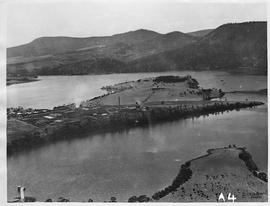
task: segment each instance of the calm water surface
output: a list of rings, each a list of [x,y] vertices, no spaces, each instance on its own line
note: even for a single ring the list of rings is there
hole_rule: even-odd
[[[16,185],[24,185],[27,189],[27,195],[35,196],[40,202],[50,198],[56,199],[61,196],[69,198],[73,201],[85,201],[91,198],[95,201],[109,200],[110,196],[114,196],[120,201],[126,201],[130,196],[144,194],[151,195],[156,191],[170,184],[179,170],[179,166],[184,162],[190,159],[203,154],[210,148],[221,147],[231,144],[246,146],[260,169],[267,171],[267,104],[253,109],[247,109],[220,114],[153,125],[149,127],[128,129],[120,132],[86,136],[69,141],[64,141],[44,146],[40,148],[8,158],[8,198],[10,199],[16,195]],[[8,106],[15,106],[21,105],[27,107],[51,108],[56,105],[87,99],[103,93],[98,88],[107,85],[128,80],[134,80],[148,76],[157,76],[161,73],[142,73],[138,74],[120,74],[93,76],[44,77],[38,82],[8,86]],[[267,80],[265,76],[234,76],[224,73],[196,72],[188,72],[197,79],[203,87],[216,87],[221,88],[225,91],[262,89],[267,87]],[[241,95],[231,94],[227,99],[238,100],[252,99],[267,102],[267,96],[250,94]],[[164,73],[167,74],[184,74],[185,72]]]
[[[164,75],[185,75],[190,74],[197,79],[202,87],[209,88],[215,87],[223,89],[224,91],[241,90],[249,90],[267,88],[267,80],[266,76],[237,75],[233,76],[226,73],[218,72],[165,72],[163,73],[144,73],[122,74],[93,75],[77,76],[43,76],[39,77],[40,81],[33,82],[22,84],[15,84],[7,87],[7,103],[8,107],[15,107],[20,106],[38,108],[52,108],[55,106],[74,102],[79,103],[83,100],[89,99],[105,93],[106,92],[100,89],[100,88],[107,85],[111,85],[126,81],[136,80],[142,78]]]

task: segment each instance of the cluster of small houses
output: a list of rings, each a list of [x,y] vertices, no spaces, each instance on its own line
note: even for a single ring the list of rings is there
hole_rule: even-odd
[[[73,104],[68,104],[70,105],[66,105],[55,107],[54,106],[53,110],[47,109],[36,109],[28,108],[24,109],[24,108],[20,106],[16,108],[7,108],[7,117],[8,119],[13,118],[21,119],[22,120],[30,118],[35,119],[42,117],[49,120],[56,119],[57,117],[61,117],[63,115],[60,113],[55,112],[57,111],[75,109],[77,105]]]
[[[12,108],[14,107],[8,108],[7,109],[7,117],[8,119],[12,117],[16,117],[18,118],[23,117],[29,115],[37,114],[42,113],[44,113],[48,111],[47,109],[41,109],[43,110],[29,108],[25,109],[23,107],[19,106],[20,107]]]

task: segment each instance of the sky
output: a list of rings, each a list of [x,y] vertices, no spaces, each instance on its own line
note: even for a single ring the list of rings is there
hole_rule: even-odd
[[[7,47],[10,47],[28,43],[37,38],[44,36],[67,36],[78,37],[101,36],[111,35],[139,29],[144,29],[153,30],[160,33],[167,33],[173,31],[189,32],[204,29],[215,28],[225,23],[251,21],[264,21],[267,19],[266,4],[262,2],[260,3],[186,3],[174,0],[160,1],[146,1],[134,0],[128,1],[112,0],[108,1],[104,0],[72,1],[53,1],[49,0],[45,1],[37,0],[39,1],[11,1],[6,4],[6,16],[7,22],[6,35]]]

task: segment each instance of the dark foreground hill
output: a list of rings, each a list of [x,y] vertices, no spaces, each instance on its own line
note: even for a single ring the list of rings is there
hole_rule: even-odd
[[[7,67],[9,74],[19,74],[58,75],[115,73],[124,72],[143,72],[158,71],[181,70],[222,70],[231,72],[261,74],[266,74],[267,70],[267,26],[266,22],[245,22],[247,23],[227,24],[223,25],[213,30],[204,30],[187,34],[180,32],[173,32],[166,34],[160,34],[156,32],[143,29],[105,37],[74,38],[66,37],[45,37],[37,39],[28,44],[7,49],[8,63]]]
[[[229,147],[211,149],[207,151],[208,154],[194,159],[183,164],[177,176],[173,181],[171,185],[153,195],[152,198],[161,202],[264,202],[268,201],[267,192],[267,174],[263,172],[260,172],[256,164],[253,160],[251,154],[248,153],[245,148],[238,147],[229,145]]]

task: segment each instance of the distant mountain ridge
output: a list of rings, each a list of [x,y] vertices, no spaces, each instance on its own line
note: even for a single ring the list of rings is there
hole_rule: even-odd
[[[12,47],[7,49],[7,57],[25,56],[26,57],[37,56],[51,54],[63,53],[73,51],[81,48],[88,47],[92,47],[100,45],[109,45],[120,42],[129,43],[138,43],[152,38],[161,35],[161,34],[153,31],[140,29],[140,30],[128,32],[127,33],[112,35],[113,36],[91,37],[82,38],[70,37],[61,37],[63,36],[55,37],[43,37],[36,39],[29,43],[20,46]]]
[[[232,72],[249,73],[257,73],[266,74],[267,70],[267,26],[266,22],[243,22],[245,23],[225,24],[215,29],[200,30],[196,32],[184,33],[178,31],[162,34],[152,31],[143,29],[110,36],[81,38],[65,37],[45,37],[39,38],[27,44],[7,49],[8,73],[33,74],[41,75],[84,74],[90,74],[128,72],[142,72],[157,71],[180,70],[223,70]]]
[[[134,61],[132,67],[140,67],[143,71],[143,68],[147,69],[151,65],[152,68],[158,70],[161,68],[169,68],[172,70],[178,70],[182,68],[189,70],[223,70],[236,73],[263,74],[267,74],[267,26],[266,22],[245,22],[247,23],[230,24],[226,24],[219,27],[201,38],[197,41],[182,48],[164,52],[144,58],[139,61]]]

